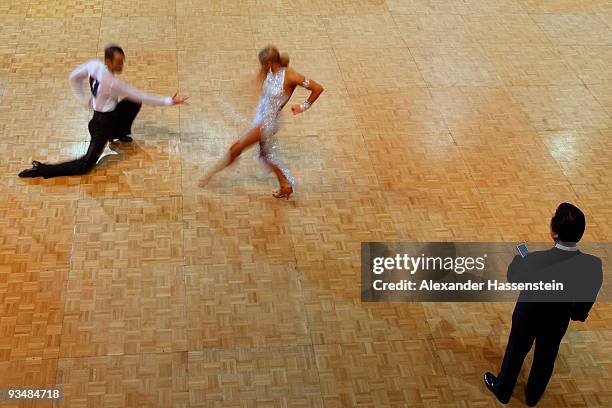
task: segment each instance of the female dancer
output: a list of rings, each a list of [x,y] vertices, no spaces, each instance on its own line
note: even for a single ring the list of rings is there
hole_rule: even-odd
[[[256,115],[250,130],[231,146],[227,154],[200,182],[200,186],[206,186],[213,176],[234,162],[243,151],[254,144],[259,143],[259,157],[277,177],[281,188],[273,193],[274,197],[288,199],[293,192],[294,182],[286,169],[282,167],[275,156],[275,151],[276,144],[275,135],[279,129],[281,111],[292,95],[295,89],[299,85],[311,91],[309,98],[300,104],[294,105],[291,109],[294,115],[306,111],[318,98],[323,91],[323,87],[314,81],[306,79],[303,75],[288,67],[289,59],[286,54],[281,55],[276,47],[269,46],[262,49],[258,54],[261,68],[257,78],[262,85],[263,93],[256,111]]]

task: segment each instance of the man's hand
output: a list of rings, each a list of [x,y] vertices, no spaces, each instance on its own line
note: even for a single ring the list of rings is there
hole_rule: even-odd
[[[188,104],[186,101],[190,98],[188,97],[186,97],[182,98],[177,96],[178,94],[178,92],[176,92],[172,97],[172,99],[173,105]]]

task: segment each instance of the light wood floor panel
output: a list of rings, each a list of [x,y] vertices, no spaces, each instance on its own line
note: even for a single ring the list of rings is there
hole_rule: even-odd
[[[67,285],[60,355],[62,358],[151,353],[167,353],[187,350],[184,272],[181,266],[159,264],[142,268],[135,268],[108,270],[85,269],[72,272]]]
[[[188,374],[188,357],[186,352],[173,353],[91,357],[87,358],[72,358],[60,359],[58,364],[56,384],[64,390],[63,400],[56,405],[62,407],[130,407],[134,406],[143,407],[171,406],[176,407],[189,407]]]
[[[250,20],[254,36],[255,44],[275,44],[281,52],[291,52],[295,50],[314,49],[320,49],[331,48],[330,40],[323,21],[320,17],[314,16],[253,16]]]
[[[451,396],[447,393],[442,394],[430,392],[432,389],[449,387],[447,380],[443,375],[443,367],[434,356],[434,352],[430,339],[403,341],[381,341],[324,345],[314,346],[322,384],[322,393],[326,406],[335,407],[369,407],[438,406],[452,402]]]
[[[392,17],[387,14],[378,15],[373,14],[371,15],[339,16],[327,17],[324,20],[329,37],[334,48],[393,48],[405,46],[400,33],[396,26]]]
[[[388,134],[404,137],[430,137],[437,138],[441,135],[448,135],[448,129],[439,110],[435,105],[428,89],[412,87],[405,90],[393,92],[368,94],[352,100],[354,110],[360,125],[366,135],[373,134],[373,135]]]
[[[103,15],[107,17],[132,17],[155,16],[174,16],[178,8],[178,2],[175,0],[103,0]]]
[[[0,262],[0,386],[62,386],[66,397],[55,407],[468,407],[494,407],[499,405],[482,383],[482,372],[499,369],[511,323],[512,303],[455,303],[361,302],[360,242],[439,241],[476,242],[548,242],[550,218],[559,202],[572,202],[584,210],[587,221],[584,243],[609,242],[612,236],[611,207],[612,89],[609,85],[612,41],[612,3],[605,0],[336,0],[169,0],[0,1]],[[67,75],[77,64],[100,56],[108,42],[116,42],[127,51],[123,79],[141,89],[166,96],[178,90],[191,104],[178,107],[143,107],[133,126],[133,144],[112,143],[92,174],[48,179],[20,179],[16,175],[33,161],[58,162],[83,155],[90,137],[86,125],[92,114],[72,98]],[[292,68],[325,86],[325,92],[306,114],[295,116],[287,108],[309,97],[299,86],[282,115],[283,124],[278,134],[279,157],[298,182],[290,201],[272,198],[278,182],[259,161],[255,147],[203,189],[198,180],[251,125],[260,93],[253,81],[258,68],[257,51],[269,42],[289,53]],[[560,351],[554,375],[540,404],[544,407],[606,407],[611,405],[612,303],[597,302],[587,323],[572,323]],[[532,356],[527,358],[510,407],[524,406],[523,390]]]
[[[24,22],[25,18],[18,16],[11,16],[0,12],[0,53],[14,53],[15,49],[16,49]]]
[[[385,92],[391,92],[408,89],[412,87],[424,87],[425,83],[408,48],[371,49],[334,49],[335,56],[338,62],[344,83],[351,96],[358,99],[365,94]],[[398,75],[402,77],[401,82],[397,80]],[[321,83],[328,84],[322,77]]]
[[[612,46],[562,46],[557,48],[564,59],[575,71],[584,84],[609,84],[612,77],[608,68],[612,62]]]
[[[44,0],[28,0],[28,7],[27,16],[36,18],[47,17],[72,17],[76,16],[91,17],[100,17],[102,14],[103,4],[103,0],[56,0],[51,2]]]
[[[537,85],[582,85],[581,78],[572,67],[570,60],[564,60],[558,48],[545,45],[525,46],[485,45],[485,52],[501,77],[506,86]]]
[[[296,407],[312,407],[319,408],[324,406],[321,395],[321,387],[315,354],[312,347],[297,346],[293,347],[280,347],[233,349],[216,349],[190,352],[188,359],[190,407],[196,407]]]
[[[426,47],[432,44],[439,43],[449,46],[473,46],[477,45],[476,37],[472,35],[463,17],[457,14],[441,14],[427,15],[399,14],[393,17],[400,31],[405,42],[408,47]]]
[[[528,87],[512,87],[508,90],[514,100],[524,111],[528,115],[533,126],[539,131],[578,130],[598,130],[612,127],[612,120],[610,116],[585,86],[559,86],[539,87],[532,86]]]
[[[100,28],[100,17],[86,17],[77,16],[69,18],[58,17],[42,18],[26,18],[24,22],[18,46],[16,51],[19,53],[25,53],[41,51],[52,53],[61,53],[78,51],[89,52],[94,52],[98,49],[97,45]]]
[[[155,198],[115,199],[93,198],[79,201],[76,214],[75,243],[72,255],[72,267],[77,268],[91,268],[97,266],[104,269],[135,267],[159,264],[183,264],[182,236],[183,232],[182,217],[182,197],[167,197],[159,196]]]
[[[474,47],[448,47],[443,44],[424,48],[411,48],[411,52],[428,86],[433,87],[472,86],[494,86],[501,85],[501,80],[494,66],[478,46]]]
[[[190,15],[185,17],[177,17],[177,48],[180,50],[188,50],[195,49],[211,51],[248,50],[252,49],[254,50],[258,49],[254,41],[254,36],[252,26],[248,16],[208,16],[194,17]],[[222,36],[219,35],[220,31],[224,33]]]
[[[0,383],[4,386],[11,386],[15,388],[26,388],[37,387],[54,388],[56,385],[56,376],[58,360],[56,358],[50,359],[33,358],[26,360],[22,360],[4,361],[0,362]],[[31,402],[11,403],[3,402],[3,408],[29,407],[36,408],[52,408],[53,402],[43,402],[33,401]]]
[[[454,1],[438,0],[387,0],[386,2],[390,11],[395,15],[408,14],[458,14],[459,12],[458,4]]]
[[[535,14],[530,16],[542,29],[553,44],[558,45],[612,45],[612,28],[601,18],[595,14]]]
[[[606,0],[588,0],[578,2],[573,0],[519,0],[525,10],[530,13],[591,13],[599,11],[604,7],[607,2]]]
[[[214,0],[175,0],[176,4],[176,15],[181,17],[198,16],[248,16],[250,11],[248,6],[251,0],[228,0],[221,2]]]
[[[100,24],[100,30],[98,46],[98,50],[101,51],[109,44],[121,44],[127,54],[126,64],[128,64],[130,53],[138,51],[147,52],[174,51],[177,46],[177,31],[176,18],[171,16],[155,16],[151,17],[102,17]],[[176,66],[172,62],[164,59],[156,64],[159,67],[169,67],[173,68]],[[149,27],[155,27],[155,30],[150,30]]]
[[[189,350],[204,350],[218,348],[244,348],[278,346],[293,346],[310,344],[303,295],[299,276],[294,265],[286,262],[269,264],[260,263],[224,264],[193,266],[186,268],[186,279],[187,313],[189,327],[187,331]]]
[[[521,14],[507,15],[509,14],[497,15],[475,14],[473,15],[467,15],[463,17],[472,35],[477,38],[479,43],[484,45],[511,46],[519,46],[550,45],[550,41],[543,30],[537,25],[529,15]]]
[[[438,88],[432,88],[430,91],[435,103],[439,108],[450,131],[453,139],[458,146],[473,145],[482,145],[494,147],[500,143],[514,145],[519,142],[521,137],[526,139],[524,144],[532,144],[534,130],[528,117],[503,87],[466,87]]]

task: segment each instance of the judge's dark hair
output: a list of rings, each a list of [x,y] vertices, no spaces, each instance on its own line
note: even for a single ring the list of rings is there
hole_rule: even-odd
[[[113,60],[115,53],[119,53],[124,56],[125,56],[125,54],[122,48],[116,45],[110,45],[106,47],[104,51],[104,55],[105,59],[112,60]]]
[[[582,238],[586,225],[584,213],[577,207],[569,203],[563,203],[558,206],[554,215],[551,220],[551,230],[558,235],[559,240],[563,242],[578,242]]]

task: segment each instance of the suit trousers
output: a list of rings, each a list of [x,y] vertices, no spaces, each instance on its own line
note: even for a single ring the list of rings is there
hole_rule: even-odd
[[[91,139],[86,154],[78,159],[56,164],[38,164],[38,173],[45,178],[49,178],[61,176],[78,175],[88,173],[94,168],[109,140],[130,134],[133,121],[136,117],[142,105],[125,99],[117,104],[116,109],[110,112],[102,112],[94,111],[93,117],[90,121],[88,126]]]
[[[529,400],[536,401],[542,396],[552,375],[560,344],[565,334],[569,324],[569,319],[562,319],[552,324],[548,323],[538,324],[534,321],[524,321],[521,317],[517,317],[514,313],[512,327],[501,368],[496,383],[496,394],[502,399],[509,399],[512,394],[525,358],[535,341],[534,357],[526,389],[526,394]]]

